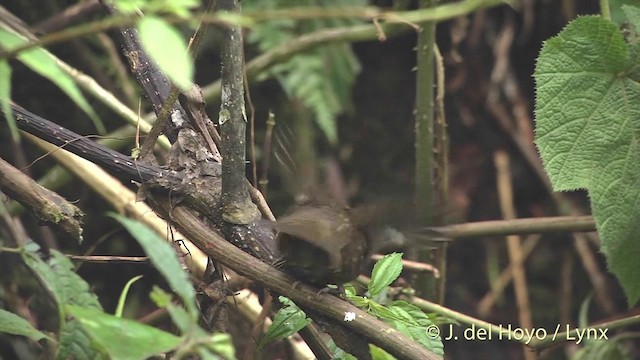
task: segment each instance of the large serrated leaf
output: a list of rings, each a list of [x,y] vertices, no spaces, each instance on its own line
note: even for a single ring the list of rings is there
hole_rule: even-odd
[[[196,319],[198,315],[198,311],[195,304],[195,291],[189,279],[187,274],[180,264],[175,251],[170,245],[158,237],[156,233],[142,223],[132,220],[117,214],[110,215],[120,222],[127,230],[140,244],[154,266],[163,276],[172,289],[181,297],[190,314]]]
[[[93,341],[90,336],[80,324],[79,320],[73,319],[64,323],[59,335],[59,348],[55,359],[62,360],[70,359],[85,360],[93,360],[108,359],[106,349],[99,344]]]
[[[640,297],[640,271],[635,263],[640,256],[640,151],[638,135],[640,128],[640,74],[636,68],[640,60],[640,53],[635,45],[627,44],[615,25],[600,17],[590,16],[575,19],[557,36],[546,41],[538,59],[534,76],[536,81],[536,141],[543,163],[555,190],[571,190],[581,188],[588,190],[597,227],[602,240],[602,249],[607,259],[610,271],[617,276],[626,294],[629,304],[635,304]]]
[[[152,16],[144,16],[137,25],[141,42],[145,50],[158,66],[162,72],[180,88],[184,90],[188,89],[192,83],[194,71],[194,66],[193,61],[187,50],[186,42],[176,29],[160,18]]]
[[[31,243],[27,245],[22,253],[22,257],[26,264],[35,274],[40,282],[52,296],[59,310],[59,314],[63,314],[61,307],[68,304],[94,308],[101,310],[102,308],[96,296],[90,291],[89,286],[80,276],[75,273],[73,265],[64,255],[55,250],[51,251],[50,257],[47,261],[43,261],[37,253],[37,245]]]
[[[28,337],[35,341],[40,340],[44,338],[48,338],[48,336],[38,330],[31,325],[28,321],[17,315],[3,309],[0,309],[0,333],[7,333],[15,335],[20,335]]]
[[[34,243],[28,243],[21,254],[25,263],[33,272],[43,286],[52,297],[56,305],[60,326],[58,338],[59,346],[56,358],[61,359],[73,358],[78,359],[102,359],[101,351],[95,348],[82,328],[73,320],[67,321],[63,306],[68,305],[76,305],[100,311],[102,308],[95,294],[91,293],[88,284],[74,272],[73,264],[62,254],[55,250],[51,251],[50,257],[45,261],[41,259],[38,253],[39,247]]]
[[[46,282],[46,285],[56,297],[58,304],[70,304],[99,309],[103,309],[102,308],[95,294],[90,291],[89,286],[79,275],[75,273],[73,265],[65,256],[57,251],[52,250],[50,259],[44,262],[31,253],[25,255],[25,259],[31,268],[37,271],[39,276]],[[43,267],[44,263],[47,267]]]
[[[98,132],[102,134],[106,133],[104,125],[74,82],[72,78],[62,70],[58,64],[58,60],[48,52],[41,48],[33,48],[21,52],[17,55],[17,59],[35,72],[48,79],[56,85],[88,115],[93,122]],[[19,35],[0,28],[0,49],[8,51],[29,42]]]
[[[153,355],[163,353],[174,349],[181,343],[181,338],[169,333],[135,321],[118,317],[93,309],[70,306],[66,308],[90,335],[93,340],[106,350],[112,359],[132,360],[145,359]]]
[[[415,306],[404,301],[396,301],[387,308],[393,316],[381,319],[386,322],[414,340],[418,342],[428,349],[436,354],[444,356],[444,347],[441,338],[432,336],[427,330],[430,327],[435,326],[423,311]]]

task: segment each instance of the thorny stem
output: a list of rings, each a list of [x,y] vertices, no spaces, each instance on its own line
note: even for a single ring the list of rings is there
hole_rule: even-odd
[[[416,149],[415,180],[415,199],[417,216],[420,222],[426,225],[433,225],[433,211],[435,192],[433,178],[434,173],[433,134],[434,110],[434,66],[435,20],[422,23],[418,32],[417,49],[416,95],[415,126],[416,136],[415,145]],[[414,281],[414,286],[418,294],[423,297],[433,298],[435,294],[434,287],[434,280],[430,275],[416,274]],[[431,264],[430,253],[422,251],[411,256],[416,260]],[[420,5],[422,9],[435,5],[433,0],[421,0]]]

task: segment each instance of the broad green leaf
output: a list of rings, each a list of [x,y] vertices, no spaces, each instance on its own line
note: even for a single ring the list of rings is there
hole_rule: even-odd
[[[150,295],[153,302],[160,307],[167,309],[173,321],[178,327],[183,335],[189,338],[186,342],[191,347],[188,349],[180,349],[183,351],[191,351],[196,352],[204,359],[218,359],[221,357],[225,359],[235,359],[235,349],[232,344],[229,334],[210,334],[197,325],[197,321],[181,306],[172,303],[171,296],[156,285],[153,289]]]
[[[65,73],[59,66],[56,58],[47,51],[41,48],[33,48],[21,52],[17,55],[17,59],[35,72],[48,79],[56,85],[86,113],[93,122],[97,130],[101,134],[106,133],[104,125],[85,98],[70,76]],[[11,51],[11,49],[22,45],[29,42],[19,35],[0,28],[0,49],[7,51]]]
[[[357,360],[357,358],[336,345],[333,339],[329,338],[327,342],[327,346],[332,355],[332,360]]]
[[[132,284],[143,277],[142,275],[138,275],[129,280],[125,285],[120,295],[116,309],[115,313],[114,314],[118,317],[122,317],[122,315],[127,295]]]
[[[396,301],[387,308],[394,316],[381,319],[386,322],[414,340],[418,342],[431,351],[439,355],[444,355],[444,348],[441,337],[433,338],[426,329],[431,326],[435,326],[429,319],[425,313],[415,306],[404,301]]]
[[[148,54],[158,66],[160,70],[180,88],[184,91],[191,86],[194,72],[194,66],[193,61],[187,50],[186,42],[182,36],[176,29],[160,18],[152,16],[144,16],[137,25],[141,42],[143,47]]]
[[[619,25],[628,20],[628,16],[624,12],[624,7],[631,5],[636,6],[640,6],[640,1],[636,0],[608,0],[608,2],[611,14],[612,21]]]
[[[145,225],[141,223],[117,214],[111,214],[111,216],[120,222],[127,230],[140,244],[154,266],[162,275],[170,286],[181,298],[193,318],[198,317],[198,311],[195,304],[195,291],[189,279],[187,274],[180,264],[175,251],[168,243],[159,238],[157,234]]]
[[[144,10],[146,5],[150,1],[146,0],[113,0],[113,4],[119,13],[126,14],[135,14],[139,10]]]
[[[178,327],[182,333],[187,333],[188,331],[197,327],[195,319],[180,306],[174,305],[171,301],[171,295],[170,295],[157,286],[154,287],[150,295],[151,300],[158,306],[167,309],[173,321]]]
[[[372,273],[371,280],[368,286],[369,293],[373,296],[375,296],[380,293],[383,289],[387,287],[397,279],[402,270],[402,253],[393,253],[384,256],[382,259],[378,260],[374,266]]]
[[[370,350],[372,358],[372,360],[395,360],[396,358],[389,354],[385,351],[378,347],[372,344],[370,344]]]
[[[5,115],[13,140],[17,142],[20,140],[18,128],[10,106],[11,94],[11,67],[6,59],[0,59],[0,106]]]
[[[639,8],[635,6],[623,5],[622,10],[626,18],[629,22],[635,29],[636,33],[640,32],[640,8]],[[638,0],[636,5],[640,5],[640,0],[639,2]]]
[[[290,300],[287,298],[280,296],[279,299],[283,306],[278,312],[275,317],[272,324],[258,345],[259,349],[272,340],[283,339],[295,333],[306,326],[311,323],[311,319],[307,318],[305,313]]]
[[[153,355],[159,354],[173,350],[181,343],[181,338],[169,333],[135,321],[118,317],[93,309],[74,306],[68,306],[67,310],[73,317],[77,319],[93,340],[100,344],[109,354],[112,359],[133,360],[146,359]]]
[[[0,333],[7,333],[15,335],[19,335],[28,337],[33,340],[36,341],[49,337],[32,326],[28,321],[17,315],[3,309],[0,309]]]
[[[102,352],[92,344],[84,330],[80,328],[75,320],[67,321],[63,307],[67,305],[76,305],[101,311],[101,306],[95,294],[91,293],[88,284],[74,272],[73,264],[62,254],[55,250],[51,250],[50,258],[45,261],[41,259],[38,253],[39,249],[38,245],[34,243],[28,243],[23,247],[22,257],[25,263],[33,272],[39,281],[51,296],[56,306],[59,323],[59,346],[56,358],[61,359],[73,358],[80,359],[102,359]]]
[[[536,81],[536,141],[543,163],[555,190],[587,189],[598,231],[602,240],[601,248],[606,257],[610,271],[617,276],[631,306],[640,298],[640,268],[635,264],[640,256],[640,153],[638,134],[640,127],[640,78],[640,52],[637,45],[628,45],[615,25],[599,17],[589,16],[575,19],[558,35],[545,42],[538,59],[534,76]]]
[[[209,341],[204,344],[217,355],[223,357],[224,359],[231,360],[236,359],[235,352],[235,348],[232,342],[232,337],[228,334],[216,333],[211,335]]]
[[[39,247],[35,244],[31,243],[24,247],[22,257],[26,264],[35,274],[40,282],[52,296],[59,310],[59,315],[63,314],[62,306],[67,305],[76,305],[84,307],[89,307],[101,310],[102,308],[95,294],[91,292],[88,284],[80,276],[75,273],[73,265],[67,257],[55,250],[51,250],[50,258],[46,261],[42,260],[37,253]]]
[[[59,347],[56,355],[56,359],[61,360],[71,359],[86,360],[92,360],[109,359],[108,354],[104,346],[92,340],[90,336],[77,319],[65,320],[59,335]]]

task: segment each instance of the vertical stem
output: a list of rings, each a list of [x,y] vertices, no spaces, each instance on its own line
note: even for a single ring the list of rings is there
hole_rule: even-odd
[[[611,15],[609,3],[609,0],[600,0],[600,6],[602,17],[608,20],[611,20]]]
[[[434,44],[434,60],[436,72],[436,76],[437,90],[435,98],[434,150],[434,155],[436,166],[435,177],[435,186],[437,197],[435,204],[438,208],[445,208],[449,202],[449,139],[448,137],[444,103],[445,91],[445,74],[444,61],[437,44]],[[434,265],[438,268],[441,276],[437,279],[436,298],[438,303],[443,304],[444,302],[447,274],[447,260],[448,242],[440,242],[437,247]],[[436,212],[434,220],[434,225],[444,225],[444,212]]]
[[[434,172],[433,140],[434,106],[434,63],[435,21],[423,22],[418,32],[417,47],[417,61],[416,116],[416,171],[415,198],[417,215],[420,222],[425,225],[433,224],[434,186],[433,178]],[[419,296],[433,298],[435,291],[435,284],[432,276],[425,274],[417,275],[414,286]],[[430,261],[428,252],[421,252],[417,254],[417,260],[426,262]],[[432,0],[420,0],[420,8],[426,8],[431,6],[436,2]]]
[[[248,192],[245,172],[246,154],[246,115],[244,99],[243,72],[243,45],[241,29],[238,25],[229,25],[224,29],[221,53],[221,72],[222,92],[221,105],[219,119],[222,141],[221,153],[223,158],[222,171],[222,216],[225,221],[236,224],[247,224],[256,219],[259,215],[257,208],[251,201]],[[240,6],[238,0],[220,0],[220,11],[240,12]]]

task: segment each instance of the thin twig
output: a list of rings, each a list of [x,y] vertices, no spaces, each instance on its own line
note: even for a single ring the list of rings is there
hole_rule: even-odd
[[[514,264],[509,264],[492,283],[490,291],[478,302],[477,311],[480,316],[487,316],[495,301],[501,296],[504,289],[512,280],[514,272],[513,273]],[[539,235],[533,235],[527,238],[522,246],[522,253],[523,261],[527,259],[539,241],[540,237]]]
[[[455,239],[478,237],[478,238],[492,236],[519,235],[555,232],[589,232],[596,231],[595,221],[592,216],[562,216],[556,217],[527,218],[507,220],[494,220],[450,225],[438,227],[430,227],[428,229],[441,234],[444,237]]]
[[[532,328],[532,322],[525,270],[524,269],[524,259],[520,236],[514,235],[507,236],[507,244],[513,275],[513,279],[518,309],[519,321],[520,327],[529,329]],[[497,151],[494,156],[495,165],[497,170],[497,186],[501,209],[504,218],[509,219],[515,218],[516,214],[513,202],[513,192],[511,175],[509,165],[509,158],[506,152],[502,151]],[[534,360],[536,356],[528,350],[523,349],[524,358]]]
[[[100,263],[113,263],[111,264],[122,263],[144,264],[148,263],[148,257],[144,256],[112,256],[90,255],[67,255],[68,258],[73,261],[83,262]]]

